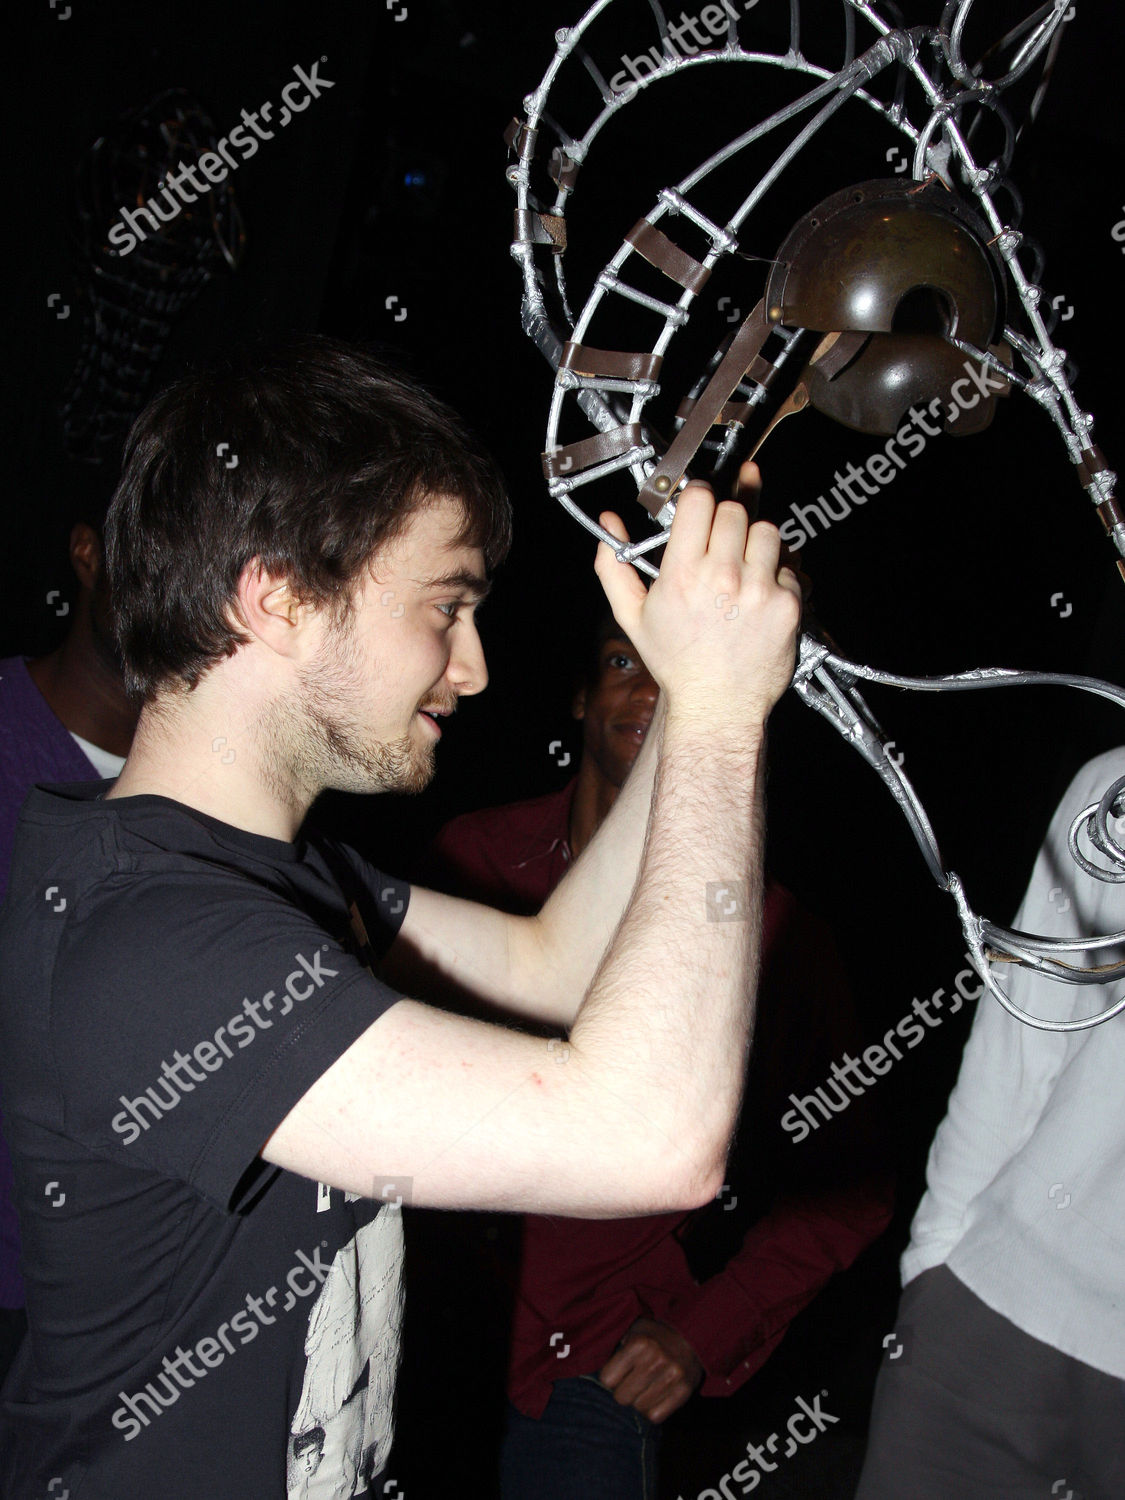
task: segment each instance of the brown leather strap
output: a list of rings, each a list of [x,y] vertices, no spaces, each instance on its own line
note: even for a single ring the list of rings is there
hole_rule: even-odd
[[[514,117],[504,132],[504,139],[509,148],[515,151],[517,155],[523,156],[525,145],[530,141],[533,146],[538,131],[528,126],[526,122]]]
[[[609,378],[633,381],[653,381],[657,378],[662,362],[662,356],[651,353],[636,353],[596,349],[569,341],[564,347],[559,367],[581,375],[592,377],[604,376]]]
[[[1089,486],[1095,474],[1108,471],[1109,467],[1100,449],[1095,445],[1088,449],[1083,450],[1081,460],[1076,466],[1078,470],[1080,481],[1083,486]]]
[[[760,355],[754,359],[746,373],[746,377],[758,384],[768,389],[778,373],[777,368],[770,362]]]
[[[719,421],[726,425],[745,425],[755,408],[751,403],[743,402],[739,403],[727,403],[720,412]]]
[[[686,290],[696,295],[709,278],[710,270],[680,248],[649,220],[642,218],[625,236],[643,258]]]
[[[768,389],[772,384],[779,372],[776,366],[760,355],[754,359],[744,377],[762,387]],[[716,423],[727,423],[733,421],[743,424],[753,408],[752,403],[728,403],[722,408]],[[676,412],[677,419],[682,422],[686,420],[696,403],[695,398],[687,397],[682,400]]]
[[[555,250],[565,251],[567,240],[565,219],[559,216],[516,209],[514,216],[514,239],[517,243],[550,244]]]
[[[1125,523],[1125,516],[1122,512],[1115,497],[1111,497],[1096,507],[1096,512],[1101,520],[1107,532],[1111,532],[1115,526]]]
[[[765,312],[765,302],[761,300],[740,327],[727,351],[667,452],[640,490],[638,499],[655,518],[674,492],[690,463],[736,387],[760,352],[772,329]]]
[[[714,425],[736,423],[743,426],[755,408],[750,402],[728,402],[722,408]],[[676,414],[677,419],[682,422],[686,420],[696,403],[692,398],[686,398],[681,403]]]
[[[790,394],[774,413],[766,427],[760,432],[752,447],[743,462],[753,459],[775,427],[787,416],[803,410],[807,407],[809,401],[808,390],[804,383],[799,381]]]
[[[622,455],[634,448],[643,448],[645,444],[640,423],[630,423],[567,445],[553,452],[541,454],[544,473],[548,480],[571,475],[596,464]]]

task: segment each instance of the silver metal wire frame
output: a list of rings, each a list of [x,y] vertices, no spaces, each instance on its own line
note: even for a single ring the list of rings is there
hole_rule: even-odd
[[[654,226],[667,216],[683,217],[704,233],[710,245],[700,263],[707,271],[740,249],[739,231],[753,210],[828,121],[853,99],[874,110],[912,142],[914,180],[937,175],[951,187],[954,163],[976,199],[1023,308],[1032,336],[1007,326],[1004,336],[1014,356],[1011,368],[989,351],[952,339],[954,345],[1031,396],[1050,415],[1074,464],[1092,445],[1093,418],[1078,407],[1065,372],[1066,353],[1056,348],[1038,310],[1043,291],[1025,274],[1018,255],[1025,237],[1001,217],[993,194],[1005,188],[1018,209],[1019,194],[1006,178],[1017,134],[998,96],[1056,43],[1069,0],[1049,0],[1011,36],[1022,41],[1002,76],[986,81],[965,61],[961,42],[973,0],[949,0],[938,28],[891,25],[871,0],[843,0],[845,61],[836,71],[813,62],[801,53],[799,0],[789,0],[789,49],[783,54],[743,49],[732,18],[722,47],[683,57],[668,39],[668,26],[657,0],[648,0],[665,60],[616,91],[585,46],[592,26],[616,0],[597,0],[574,26],[555,32],[557,50],[539,86],[523,100],[525,114],[508,178],[516,190],[520,224],[564,219],[575,181],[560,170],[553,203],[542,205],[532,191],[530,172],[548,132],[573,169],[581,167],[604,126],[645,91],[692,67],[721,63],[779,67],[814,80],[812,88],[716,151],[676,185],[662,190],[645,217]],[[1043,1030],[1070,1031],[1096,1025],[1125,1010],[1125,999],[1091,1017],[1064,1023],[1033,1017],[1013,1004],[989,970],[986,952],[1069,983],[1104,983],[1125,976],[1125,963],[1082,967],[1061,956],[1125,945],[1125,932],[1071,943],[1007,931],[972,912],[957,874],[946,870],[926,812],[855,684],[868,681],[925,692],[1036,684],[1074,687],[1125,705],[1125,691],[1094,679],[993,668],[935,678],[908,678],[847,662],[807,633],[802,639],[793,688],[807,705],[825,717],[872,766],[902,809],[935,882],[954,897],[973,962],[990,992],[1012,1015]],[[632,286],[624,277],[636,247],[625,239],[603,268],[576,319],[571,311],[562,250],[553,236],[517,237],[510,249],[523,274],[522,326],[557,372],[548,416],[545,451],[557,454],[563,416],[570,399],[602,433],[636,423],[642,440],[611,459],[549,480],[549,492],[578,523],[652,578],[659,572],[644,555],[666,542],[675,508],[674,493],[656,518],[657,532],[641,541],[622,542],[605,531],[573,497],[585,486],[628,468],[639,490],[653,472],[663,447],[644,424],[644,408],[661,390],[658,381],[583,376],[559,368],[564,342],[584,343],[596,314],[616,296],[643,307],[663,321],[650,352],[661,357],[690,316],[697,294],[684,288],[674,300],[660,300]],[[693,190],[740,151],[815,109],[724,223],[717,223],[692,201]],[[581,134],[569,133],[546,108],[553,86],[571,57],[580,62],[600,93],[601,107]],[[1005,140],[999,156],[982,166],[975,158],[957,117],[971,107],[990,109],[1001,123]],[[1095,848],[1121,869],[1120,875],[1079,857],[1081,866],[1099,878],[1125,881],[1125,851],[1108,832],[1106,799],[1079,818]],[[908,75],[919,85],[930,112],[918,127],[907,116],[903,92]],[[536,251],[547,247],[562,315],[551,318]],[[1111,498],[1116,475],[1091,471],[1084,486],[1095,505]],[[878,99],[867,86],[890,66],[898,69],[891,103]],[[872,26],[877,40],[856,56],[856,16]],[[797,330],[779,331],[775,365],[782,361]],[[752,406],[765,391],[749,382],[738,390]],[[1110,532],[1119,553],[1125,558],[1125,526]],[[630,397],[628,414],[610,395]],[[932,72],[921,61],[927,47],[934,59]]]
[[[1106,1021],[1125,1009],[1125,998],[1095,1015],[1070,1022],[1053,1022],[1030,1016],[1012,1003],[988,970],[985,946],[992,956],[1030,967],[1053,979],[1069,984],[1099,984],[1125,978],[1125,961],[1102,965],[1068,964],[1062,956],[1125,947],[1125,932],[1065,942],[1016,932],[979,917],[969,907],[960,878],[945,866],[932,826],[899,758],[892,755],[887,737],[855,686],[862,681],[918,692],[965,691],[1014,686],[1054,686],[1088,692],[1125,707],[1125,689],[1097,679],[1072,674],[1028,672],[1005,668],[984,668],[938,677],[914,677],[886,672],[846,660],[806,633],[801,639],[793,686],[801,700],[825,717],[877,772],[904,814],[929,870],[939,887],[953,895],[975,966],[992,994],[1017,1018],[1049,1031],[1077,1031]],[[1098,803],[1085,808],[1071,824],[1069,844],[1077,863],[1094,878],[1125,883],[1125,848],[1108,828],[1108,820],[1118,805],[1125,812],[1124,776],[1113,783]],[[1116,871],[1096,865],[1081,854],[1077,840],[1083,827],[1093,845],[1117,867]]]

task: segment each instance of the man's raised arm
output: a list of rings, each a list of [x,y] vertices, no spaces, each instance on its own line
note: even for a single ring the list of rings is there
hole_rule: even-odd
[[[485,1207],[611,1217],[703,1203],[717,1192],[742,1088],[758,965],[763,829],[761,789],[766,719],[791,677],[801,602],[797,578],[779,564],[780,536],[767,522],[749,527],[745,509],[690,486],[680,498],[660,576],[650,589],[603,544],[596,565],[616,615],[662,689],[667,704],[647,833],[633,894],[575,1019],[565,1053],[540,1039],[403,1000],[389,1008],[306,1093],[262,1150],[266,1159],[342,1188],[369,1193],[372,1179],[391,1171],[412,1179],[415,1204],[446,1207]]]
[[[582,853],[535,917],[518,917],[481,907],[478,903],[415,887],[406,919],[389,954],[385,972],[389,982],[408,988],[425,984],[438,996],[445,980],[508,1013],[569,1029],[633,892],[646,835],[666,702],[661,694],[647,737],[609,812]],[[763,485],[758,465],[750,460],[739,469],[738,494],[757,494]],[[628,536],[618,516],[604,512],[600,522],[622,541]],[[610,561],[601,577],[611,583],[622,567]]]

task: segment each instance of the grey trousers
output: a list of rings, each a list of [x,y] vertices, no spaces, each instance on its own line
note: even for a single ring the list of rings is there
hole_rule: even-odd
[[[855,1500],[1121,1500],[1125,1495],[1125,1381],[1093,1368],[1033,1338],[987,1306],[942,1265],[915,1278],[903,1291],[894,1338],[888,1342],[875,1393],[867,1454]]]

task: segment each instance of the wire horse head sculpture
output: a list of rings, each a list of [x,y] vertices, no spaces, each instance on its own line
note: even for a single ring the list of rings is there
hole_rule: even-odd
[[[1065,353],[1052,343],[1052,319],[1041,288],[1042,256],[1018,227],[1023,204],[1008,172],[1019,133],[1001,98],[1021,78],[1036,86],[1028,114],[1038,111],[1069,12],[1069,0],[1049,0],[971,66],[963,42],[973,0],[948,0],[938,26],[906,26],[891,0],[838,0],[844,56],[834,67],[811,60],[802,49],[800,0],[789,0],[785,50],[753,50],[739,34],[769,9],[757,0],[726,0],[672,26],[657,0],[633,8],[655,37],[647,52],[615,55],[626,0],[597,0],[574,26],[555,31],[555,57],[506,133],[517,205],[512,253],[523,273],[522,327],[556,371],[542,460],[550,493],[573,518],[643,572],[657,577],[652,557],[667,540],[677,494],[690,479],[728,480],[782,418],[811,404],[862,432],[894,432],[904,406],[920,398],[951,432],[977,430],[989,422],[994,394],[1015,388],[1036,401],[1054,424],[1125,570],[1125,518],[1114,497],[1115,477],[1092,440],[1093,419],[1076,404]],[[940,677],[908,677],[843,659],[818,633],[803,633],[792,687],[872,765],[903,812],[934,880],[953,897],[973,962],[990,993],[1016,1018],[1040,1029],[1065,1033],[1097,1025],[1125,1010],[1125,998],[1081,1020],[1050,1021],[1020,1009],[997,983],[988,959],[1008,960],[1069,984],[1102,984],[1125,976],[1125,962],[1080,960],[1125,945],[1125,932],[1068,942],[1005,929],[972,911],[959,876],[945,866],[925,809],[858,688],[863,681],[930,692],[1035,684],[1069,686],[1125,705],[1125,691],[1107,682],[1065,674],[986,668]],[[658,194],[603,267],[575,317],[567,276],[568,213],[582,167],[603,130],[639,97],[692,70],[718,65],[773,70],[801,90]],[[771,258],[747,237],[747,226],[787,169],[846,104],[870,109],[909,143],[910,175],[846,186],[803,216]],[[697,368],[665,436],[647,408],[660,395],[666,359],[713,289],[712,273],[737,261],[766,261],[769,276],[756,307]],[[1069,847],[1079,867],[1100,880],[1125,883],[1125,849],[1109,822],[1125,812],[1125,777],[1073,821]],[[641,540],[618,541],[587,510],[591,497],[630,475],[651,527]],[[598,328],[625,316],[648,337],[649,349],[597,348]],[[949,393],[973,370],[986,400],[969,422]],[[780,135],[785,141],[746,192],[750,154]],[[1000,134],[997,154],[982,163],[973,153],[984,122]],[[898,314],[922,296],[923,316],[902,326]],[[562,441],[577,424],[594,435]],[[871,39],[857,51],[860,27]]]

